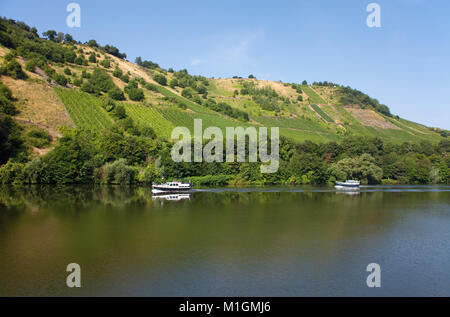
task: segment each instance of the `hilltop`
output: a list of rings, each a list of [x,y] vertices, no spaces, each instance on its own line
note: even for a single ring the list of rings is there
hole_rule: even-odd
[[[15,20],[1,19],[0,24],[0,79],[5,95],[2,100],[3,112],[13,118],[26,136],[26,142],[33,150],[34,156],[45,155],[53,148],[68,129],[77,128],[96,133],[118,128],[128,135],[143,138],[169,140],[172,129],[177,126],[185,126],[192,129],[194,118],[203,119],[203,127],[254,126],[279,127],[281,136],[293,144],[309,141],[317,143],[342,142],[352,137],[377,139],[387,143],[399,145],[410,142],[436,145],[446,139],[447,131],[428,127],[401,118],[392,114],[387,106],[355,89],[328,82],[310,83],[288,83],[260,80],[251,75],[247,78],[209,78],[190,74],[185,70],[164,69],[154,62],[137,58],[134,64],[126,60],[126,55],[117,48],[109,45],[102,46],[94,40],[84,43],[77,42],[70,35],[49,31],[43,33],[44,39],[39,36],[36,29]]]

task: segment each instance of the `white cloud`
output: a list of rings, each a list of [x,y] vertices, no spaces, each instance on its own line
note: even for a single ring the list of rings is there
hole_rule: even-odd
[[[202,61],[198,59],[195,59],[191,61],[191,65],[194,66],[199,66],[202,62]]]

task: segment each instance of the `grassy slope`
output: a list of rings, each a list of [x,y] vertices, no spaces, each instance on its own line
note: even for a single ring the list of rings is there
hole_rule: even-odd
[[[108,72],[112,73],[115,66],[119,66],[124,72],[129,71],[132,77],[140,77],[149,82],[157,85],[158,93],[145,91],[147,102],[150,106],[129,102],[124,102],[130,116],[140,124],[147,124],[153,127],[158,135],[169,137],[173,126],[186,126],[192,129],[194,118],[202,119],[204,128],[208,126],[216,126],[223,128],[230,126],[256,126],[279,127],[281,135],[300,141],[309,140],[320,142],[335,140],[339,142],[346,134],[371,136],[377,136],[395,143],[425,140],[436,142],[442,139],[439,134],[422,125],[402,119],[382,117],[398,127],[400,129],[384,129],[365,126],[351,115],[344,107],[327,105],[326,99],[331,102],[336,99],[332,88],[302,86],[305,101],[297,102],[297,94],[290,86],[277,82],[255,81],[259,87],[268,86],[272,87],[282,96],[289,97],[292,103],[287,106],[276,116],[274,112],[264,111],[247,96],[233,96],[234,90],[242,88],[238,79],[210,79],[208,89],[209,96],[213,97],[217,102],[224,101],[232,106],[249,113],[251,119],[248,124],[229,118],[184,98],[175,90],[156,84],[153,80],[150,72],[132,63],[110,56],[112,65]],[[49,89],[43,89],[43,97],[38,100],[22,100],[23,108],[30,113],[42,113],[40,104],[55,104],[61,100],[75,125],[98,129],[112,125],[112,120],[101,106],[101,99],[85,94],[76,89],[52,88],[35,74],[27,73],[32,80],[25,81],[22,90],[31,90],[37,79],[42,85],[48,85]],[[175,98],[183,102],[189,109],[183,110],[162,99],[163,96]],[[90,64],[89,66],[65,65],[79,75],[82,69],[92,70],[96,65]],[[13,84],[6,81],[17,95],[21,94]],[[117,85],[122,89],[125,84],[114,78]],[[93,49],[84,47],[86,58]],[[307,104],[319,104],[316,109],[311,109]],[[0,56],[5,54],[9,51],[3,47]],[[34,117],[30,115],[30,121],[37,121],[38,116]],[[62,68],[54,66],[56,70],[62,73]],[[71,125],[70,119],[61,122]],[[169,80],[174,75],[166,74]],[[55,92],[59,99],[55,102]],[[321,120],[318,115],[326,120]]]

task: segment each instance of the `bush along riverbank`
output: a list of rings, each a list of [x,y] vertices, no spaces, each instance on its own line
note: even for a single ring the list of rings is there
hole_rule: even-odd
[[[25,150],[13,152],[0,168],[0,182],[4,184],[85,184],[90,183],[113,184],[149,184],[163,180],[184,179],[192,182],[196,185],[207,185],[218,186],[248,184],[260,185],[271,184],[309,184],[316,185],[332,183],[337,180],[358,179],[364,184],[449,184],[450,150],[450,140],[444,140],[436,144],[425,142],[417,143],[407,142],[399,145],[387,143],[378,138],[356,137],[349,137],[340,143],[332,142],[317,144],[312,142],[296,143],[284,138],[280,139],[280,166],[278,172],[271,174],[261,174],[260,163],[215,163],[174,163],[170,154],[172,143],[164,139],[154,138],[126,133],[123,129],[114,126],[102,132],[79,129],[66,129],[54,148],[46,154],[35,158]],[[15,143],[21,143],[20,135],[15,135]]]

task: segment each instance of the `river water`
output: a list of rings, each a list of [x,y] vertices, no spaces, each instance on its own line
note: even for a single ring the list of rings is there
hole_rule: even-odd
[[[198,189],[189,195],[153,197],[150,189],[139,187],[38,186],[21,188],[0,187],[0,296],[450,296],[450,186],[382,186],[364,187],[358,192],[340,192],[328,187],[285,187]],[[81,288],[69,288],[66,284],[68,263],[78,263],[81,268]],[[381,288],[369,288],[365,282],[369,274],[366,270],[369,263],[379,263]]]

